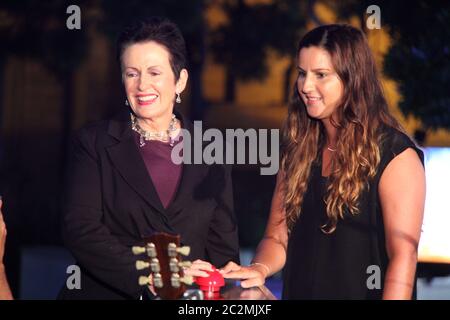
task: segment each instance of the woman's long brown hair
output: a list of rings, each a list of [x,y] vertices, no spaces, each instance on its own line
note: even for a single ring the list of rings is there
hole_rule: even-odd
[[[387,105],[377,73],[375,62],[364,34],[359,30],[351,26],[334,24],[321,26],[307,33],[299,43],[297,54],[304,48],[314,46],[324,49],[330,54],[334,68],[343,84],[344,90],[341,102],[337,109],[336,119],[332,119],[332,123],[337,129],[337,142],[331,165],[332,169],[329,177],[325,199],[328,221],[321,229],[328,234],[334,231],[339,218],[343,218],[346,211],[356,215],[359,211],[358,206],[359,197],[371,178],[375,177],[380,160],[380,145],[382,138],[379,128],[386,126],[402,130],[398,122],[389,114]],[[304,195],[307,189],[312,164],[319,159],[325,143],[326,135],[322,121],[309,117],[295,84],[293,98],[290,104],[287,119],[282,130],[281,168],[283,173],[286,221],[290,231],[300,215]]]

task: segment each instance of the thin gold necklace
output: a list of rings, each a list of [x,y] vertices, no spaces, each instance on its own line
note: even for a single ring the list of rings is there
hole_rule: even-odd
[[[167,130],[156,132],[152,132],[146,131],[139,126],[136,116],[130,112],[131,119],[132,129],[140,135],[139,143],[140,147],[145,146],[145,141],[154,140],[165,142],[170,142],[170,146],[174,146],[174,138],[171,137],[171,133],[177,130],[177,125],[178,120],[174,114],[173,114]]]

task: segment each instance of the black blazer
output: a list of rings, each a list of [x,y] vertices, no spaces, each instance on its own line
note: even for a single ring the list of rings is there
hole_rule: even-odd
[[[77,264],[81,269],[81,289],[69,289],[64,285],[59,295],[60,299],[138,299],[144,289],[138,285],[138,276],[149,274],[148,270],[139,271],[135,270],[136,257],[131,253],[131,246],[138,244],[142,238],[158,231],[180,234],[182,243],[191,247],[191,254],[184,259],[190,260],[201,259],[209,261],[218,268],[230,261],[239,262],[239,253],[237,225],[233,210],[233,199],[231,175],[231,167],[222,165],[183,164],[181,180],[173,200],[165,210],[162,205],[138,149],[131,128],[129,114],[124,112],[116,118],[91,124],[80,130],[75,139],[72,159],[69,171],[62,223],[63,237],[65,244],[77,260]],[[191,124],[179,114],[184,128],[193,133]]]

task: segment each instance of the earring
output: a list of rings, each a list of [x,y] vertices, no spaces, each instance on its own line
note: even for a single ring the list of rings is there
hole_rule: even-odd
[[[176,93],[177,97],[176,95],[176,101],[175,99],[176,103],[181,103],[181,100],[180,93]]]
[[[129,103],[127,99],[125,99],[125,105],[128,106],[129,106]]]

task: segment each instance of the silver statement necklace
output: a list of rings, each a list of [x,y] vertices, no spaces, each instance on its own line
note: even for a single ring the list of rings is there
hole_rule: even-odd
[[[145,131],[140,127],[134,114],[130,113],[131,119],[132,129],[139,134],[140,138],[139,139],[139,143],[140,147],[145,146],[145,141],[154,140],[165,142],[170,142],[170,146],[173,146],[175,141],[170,134],[177,130],[177,125],[178,120],[173,113],[168,129],[164,131],[154,132]]]

